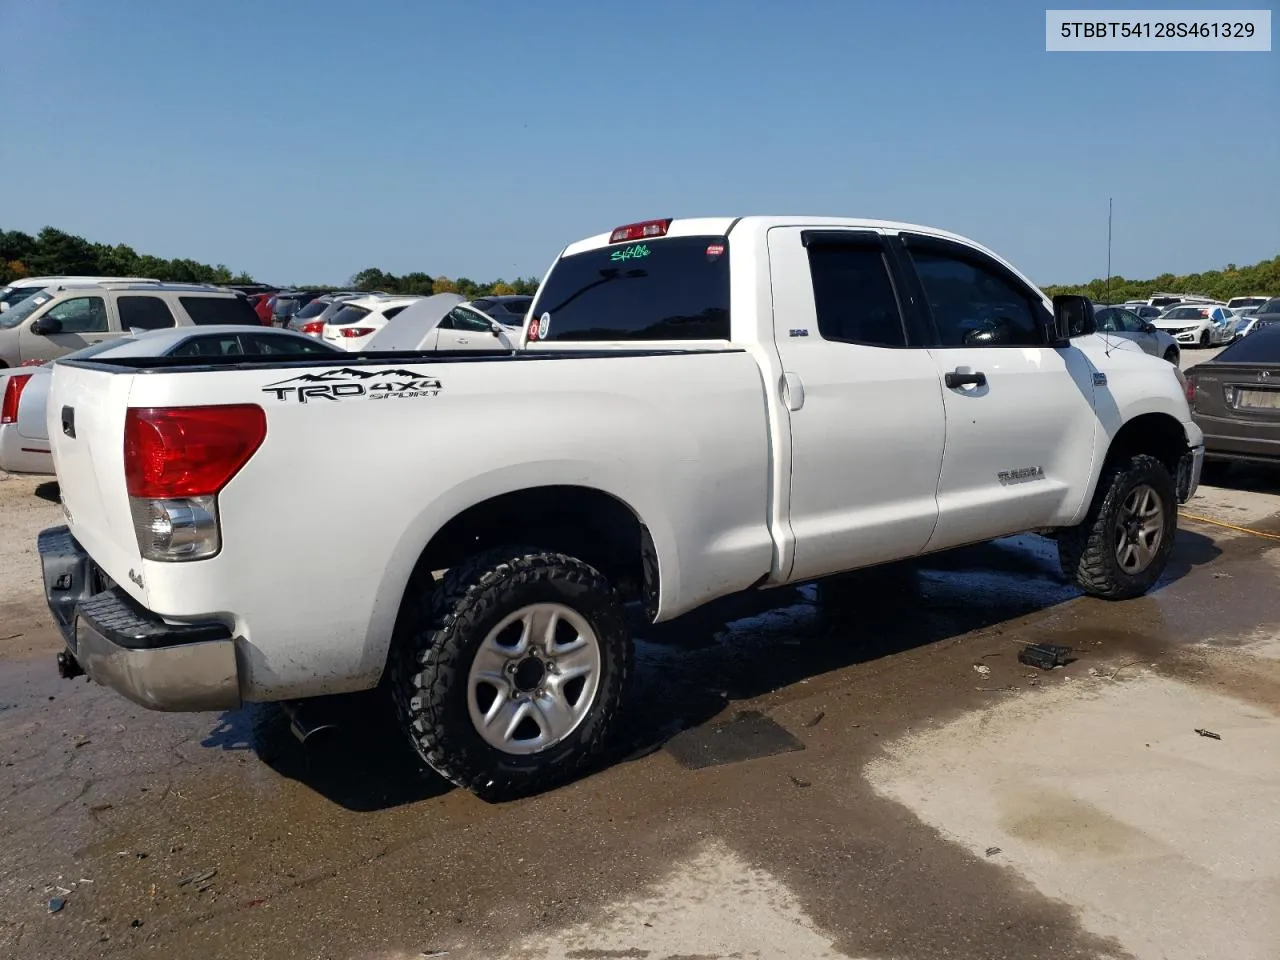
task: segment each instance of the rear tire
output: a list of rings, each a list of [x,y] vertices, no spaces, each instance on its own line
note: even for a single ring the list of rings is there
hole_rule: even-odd
[[[401,721],[420,757],[443,777],[491,802],[537,793],[570,779],[600,754],[615,719],[632,664],[632,649],[621,600],[605,577],[589,565],[563,554],[510,546],[489,551],[452,568],[430,590],[406,599],[397,623],[392,678],[393,695]]]
[[[1175,366],[1179,365],[1180,359],[1180,353],[1176,348],[1171,347],[1164,353],[1164,359]]]
[[[1139,597],[1154,585],[1164,570],[1175,539],[1177,514],[1175,482],[1164,465],[1152,456],[1141,454],[1121,462],[1106,465],[1086,518],[1074,527],[1063,529],[1057,538],[1062,572],[1086,594],[1111,601]]]

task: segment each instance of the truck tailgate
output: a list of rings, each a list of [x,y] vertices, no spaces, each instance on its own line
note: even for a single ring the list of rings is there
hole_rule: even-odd
[[[142,565],[126,492],[123,451],[124,421],[134,377],[131,373],[100,370],[82,366],[54,364],[46,409],[46,425],[64,509],[72,533],[107,576],[145,605],[146,591],[134,582]]]

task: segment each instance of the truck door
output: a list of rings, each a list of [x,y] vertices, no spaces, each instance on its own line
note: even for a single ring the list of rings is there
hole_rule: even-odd
[[[927,349],[913,342],[902,292],[895,284],[885,238],[876,232],[789,227],[770,230],[768,238],[775,338],[784,374],[778,388],[789,416],[792,457],[789,514],[796,549],[788,580],[796,581],[918,554],[929,540],[937,519],[936,487],[943,456],[944,412],[937,370]]]
[[[1007,267],[976,248],[948,240],[903,234],[904,281],[919,292],[931,329],[929,350],[942,391],[946,415],[946,448],[937,489],[938,523],[926,549],[932,551],[1068,521],[1077,510],[1091,474],[1095,433],[1093,365],[1073,346],[1049,347],[1046,328],[1052,319],[1040,295]]]

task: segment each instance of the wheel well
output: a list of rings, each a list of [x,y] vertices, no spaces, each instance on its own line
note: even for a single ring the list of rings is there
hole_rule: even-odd
[[[1107,462],[1111,463],[1140,454],[1146,454],[1156,457],[1176,478],[1180,459],[1188,449],[1184,428],[1173,416],[1160,413],[1148,413],[1136,417],[1124,424],[1113,439],[1107,454]]]
[[[592,565],[607,577],[627,600],[643,599],[652,614],[656,609],[658,583],[656,554],[650,533],[630,507],[614,497],[595,489],[575,486],[545,486],[504,494],[474,505],[449,521],[429,541],[417,563],[414,578],[450,567],[480,551],[503,545],[524,545],[559,551]]]

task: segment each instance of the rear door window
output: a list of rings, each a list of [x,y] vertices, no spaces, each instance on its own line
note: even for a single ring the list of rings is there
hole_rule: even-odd
[[[340,309],[327,321],[331,325],[338,326],[356,323],[368,316],[370,309],[348,303]]]
[[[122,296],[117,299],[117,307],[120,317],[121,326],[123,330],[137,329],[148,330],[167,328],[175,326],[176,322],[170,309],[162,298],[151,296]]]
[[[807,248],[819,331],[824,340],[887,347],[906,346],[906,335],[898,302],[881,245],[873,243],[862,245],[817,242],[809,244]]]
[[[214,297],[184,296],[179,298],[182,306],[195,325],[239,324],[261,326],[261,322],[254,311],[244,299],[239,297]]]
[[[730,338],[730,297],[728,240],[723,236],[660,238],[637,243],[617,244],[560,258],[542,286],[534,306],[530,338],[542,341],[597,341],[726,340]]]

